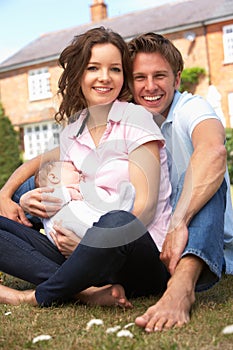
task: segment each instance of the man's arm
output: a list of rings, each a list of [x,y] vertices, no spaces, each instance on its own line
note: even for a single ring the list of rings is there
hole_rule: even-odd
[[[186,245],[188,237],[188,225],[194,216],[208,201],[216,192],[222,183],[226,169],[226,150],[224,145],[225,137],[224,129],[221,123],[215,119],[209,119],[199,123],[195,128],[192,134],[192,141],[194,149],[185,177],[183,189],[170,223],[169,231],[162,249],[161,258],[168,268],[171,274],[173,274],[177,264]]]
[[[26,225],[31,226],[30,222],[29,222],[24,213],[24,212],[20,206],[11,200],[14,193],[18,188],[21,184],[34,174],[36,170],[40,167],[41,163],[51,160],[55,159],[55,160],[59,159],[59,147],[52,150],[36,157],[26,162],[16,169],[5,184],[0,191],[0,214],[11,219],[22,223]]]

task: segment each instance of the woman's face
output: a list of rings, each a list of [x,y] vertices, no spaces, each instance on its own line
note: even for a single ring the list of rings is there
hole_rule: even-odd
[[[86,100],[88,107],[103,104],[107,104],[111,103],[116,100],[120,92],[123,85],[124,76],[123,75],[122,59],[121,54],[118,48],[112,44],[108,43],[104,44],[98,44],[94,45],[91,52],[91,56],[90,60],[82,77],[81,82],[81,86],[83,94]]]

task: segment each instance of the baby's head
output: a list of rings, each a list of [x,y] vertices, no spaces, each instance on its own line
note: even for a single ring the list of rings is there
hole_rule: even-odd
[[[58,186],[74,184],[79,184],[81,177],[81,172],[74,166],[73,162],[67,161],[50,161],[52,162],[47,162],[42,165],[40,169],[36,172],[35,177],[35,186],[37,187]]]

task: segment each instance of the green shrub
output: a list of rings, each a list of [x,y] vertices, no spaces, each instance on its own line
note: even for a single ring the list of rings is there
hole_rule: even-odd
[[[18,134],[15,130],[9,119],[5,114],[2,104],[0,102],[0,190],[4,184],[9,177],[12,173],[21,163],[19,147],[19,139]]]
[[[190,68],[187,68],[182,71],[181,77],[180,92],[186,91],[190,92],[194,92],[196,87],[199,82],[199,80],[200,78],[205,76],[206,73],[204,68],[198,67],[194,67]]]
[[[230,179],[231,184],[233,184],[233,129],[231,128],[226,128],[226,141],[227,157],[227,161],[229,173]]]

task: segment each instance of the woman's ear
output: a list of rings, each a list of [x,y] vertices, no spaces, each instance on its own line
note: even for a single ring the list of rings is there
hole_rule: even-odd
[[[48,174],[48,181],[53,184],[57,184],[60,183],[60,180],[55,173],[51,172]]]

